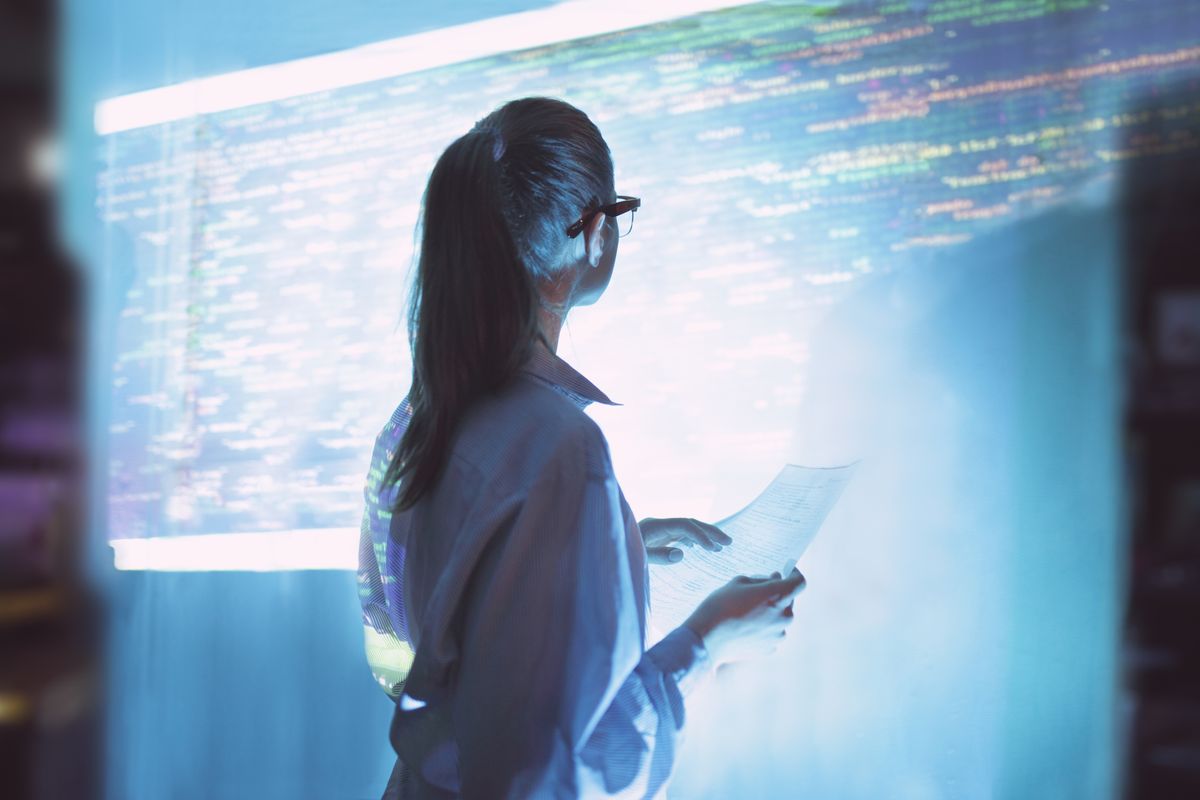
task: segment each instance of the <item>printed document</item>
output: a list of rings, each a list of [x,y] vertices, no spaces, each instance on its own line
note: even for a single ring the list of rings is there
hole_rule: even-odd
[[[820,469],[787,464],[759,496],[739,512],[715,524],[734,540],[716,553],[694,546],[687,549],[680,563],[650,567],[650,600],[652,625],[664,634],[681,624],[710,593],[740,574],[765,576],[777,571],[786,574],[805,551],[852,476],[856,464]]]

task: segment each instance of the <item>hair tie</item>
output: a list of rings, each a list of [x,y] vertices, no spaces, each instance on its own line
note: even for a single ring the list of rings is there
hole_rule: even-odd
[[[476,124],[472,131],[474,133],[490,136],[493,140],[492,154],[494,162],[499,162],[505,153],[506,149],[506,145],[501,130],[493,124],[483,124],[482,122]]]

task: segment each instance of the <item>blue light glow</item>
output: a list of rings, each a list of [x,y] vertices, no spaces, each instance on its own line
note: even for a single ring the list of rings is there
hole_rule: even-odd
[[[809,580],[790,639],[773,660],[732,667],[692,703],[672,798],[826,798],[830,800],[1088,800],[1119,790],[1116,644],[1120,594],[1117,191],[1123,172],[1180,144],[1168,131],[1195,125],[1196,104],[1163,105],[1178,87],[1200,88],[1200,16],[1193,4],[1120,0],[1014,3],[948,2],[836,5],[769,2],[717,9],[562,41],[544,36],[519,53],[483,48],[466,61],[403,59],[411,40],[323,57],[319,92],[304,88],[313,64],[260,71],[241,103],[212,88],[238,86],[240,73],[221,76],[198,96],[179,89],[111,101],[96,110],[104,155],[97,200],[109,245],[103,267],[121,299],[112,315],[114,365],[107,391],[108,536],[126,570],[342,569],[350,565],[372,439],[405,391],[409,368],[401,318],[420,195],[436,155],[482,115],[509,98],[543,93],[572,101],[595,119],[615,152],[618,191],[644,198],[605,298],[572,314],[558,351],[623,406],[592,411],[606,432],[625,494],[638,515],[720,518],[746,504],[786,462],[819,465],[862,460],[855,479],[800,564]],[[270,788],[271,770],[296,754],[285,748],[250,784]],[[260,576],[284,597],[290,575]],[[254,597],[236,575],[212,580]],[[178,664],[195,657],[186,644],[171,644]]]

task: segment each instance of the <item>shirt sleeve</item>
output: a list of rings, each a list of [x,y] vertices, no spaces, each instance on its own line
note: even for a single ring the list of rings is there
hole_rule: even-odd
[[[386,585],[391,579],[386,570],[389,526],[396,489],[383,486],[383,478],[406,427],[412,411],[406,397],[377,436],[364,486],[364,509],[360,526],[357,578],[357,584],[362,616],[366,657],[374,678],[387,694],[394,699],[400,695],[415,655],[409,639],[404,609],[389,601]]]
[[[683,695],[698,676],[712,668],[699,637],[683,626],[645,652],[636,582],[644,579],[628,549],[642,546],[638,532],[627,530],[605,442],[596,428],[565,437],[539,475],[478,567],[465,619],[453,712],[459,755],[459,776],[464,797],[567,797],[590,796],[653,797],[663,788],[673,768],[676,738],[684,721]]]

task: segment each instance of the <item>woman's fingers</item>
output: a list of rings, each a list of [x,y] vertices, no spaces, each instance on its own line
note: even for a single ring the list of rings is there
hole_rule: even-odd
[[[712,527],[693,519],[685,519],[680,521],[687,526],[690,540],[699,544],[706,549],[712,551],[720,551],[722,548],[721,544],[714,538],[709,529]]]
[[[792,616],[791,607],[795,597],[803,591],[806,586],[806,579],[798,570],[793,569],[792,573],[783,578],[779,578],[777,573],[772,574],[775,579],[771,581],[773,593],[769,603],[772,607],[785,609],[784,616]]]
[[[726,546],[730,545],[733,541],[731,537],[715,525],[697,520],[690,520],[700,527],[711,541],[717,545]]]
[[[793,567],[792,572],[778,581],[780,585],[781,597],[794,597],[804,590],[806,586],[806,578],[798,569]]]
[[[646,541],[667,542],[684,547],[691,547],[697,544],[706,549],[715,552],[732,543],[732,539],[716,526],[691,518],[671,518],[665,519],[647,518],[640,521]]]
[[[649,563],[654,564],[672,564],[680,562],[684,555],[682,550],[676,547],[665,546],[663,547],[653,547],[647,548],[647,558]]]

